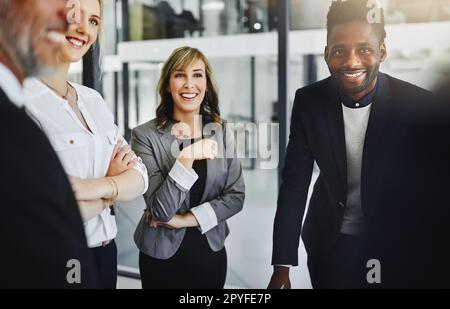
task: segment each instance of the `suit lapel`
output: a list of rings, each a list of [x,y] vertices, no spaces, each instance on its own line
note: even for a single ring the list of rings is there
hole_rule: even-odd
[[[161,135],[160,139],[167,157],[169,169],[173,167],[176,161],[177,157],[179,153],[179,145],[174,134],[172,134],[172,130],[173,124],[170,124],[163,128],[159,129],[159,132]],[[189,209],[190,196],[190,192],[187,192],[186,198],[180,210],[181,211]]]
[[[206,201],[208,193],[210,192],[215,182],[217,165],[220,161],[218,161],[223,159],[218,159],[217,159],[217,158],[213,160],[207,160],[207,176],[204,191],[202,195],[201,202],[202,204]],[[219,147],[223,144],[223,142],[222,133],[216,131],[214,135],[209,137],[205,136],[205,138],[209,138],[214,140],[218,143]]]
[[[201,203],[205,203],[203,202],[206,201],[208,193],[209,193],[214,184],[216,175],[216,166],[218,158],[214,160],[207,160],[207,177],[203,194],[202,193]]]
[[[384,140],[386,137],[390,113],[388,109],[388,101],[390,97],[390,88],[386,77],[383,73],[379,73],[378,77],[379,79],[379,88],[373,103],[366,133],[362,160],[361,181],[361,196],[363,202],[366,195],[366,191],[368,188],[368,181],[370,172],[370,168],[377,165],[376,161],[380,159],[379,152],[382,151],[380,141]]]
[[[170,124],[163,128],[159,129],[161,136],[160,138],[163,146],[163,148],[166,153],[170,167],[174,165],[177,158],[173,156],[178,153],[175,151],[179,148],[177,148],[176,138],[173,134],[172,136],[171,128],[172,130],[172,125]],[[172,147],[174,148],[172,152]]]
[[[339,98],[339,94],[336,86],[332,80],[330,79],[328,90],[328,100],[325,109],[326,121],[328,125],[328,129],[330,140],[330,145],[332,145],[332,149],[336,164],[341,185],[341,192],[347,192],[347,169],[346,146],[345,132],[342,105]]]

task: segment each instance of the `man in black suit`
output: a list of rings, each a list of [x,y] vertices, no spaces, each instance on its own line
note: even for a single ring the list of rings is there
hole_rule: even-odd
[[[39,73],[43,73],[56,64],[56,52],[67,28],[66,13],[66,0],[0,0],[0,137],[2,148],[0,155],[0,174],[2,178],[0,189],[1,206],[0,227],[0,288],[91,288],[96,286],[96,271],[87,245],[81,218],[71,187],[63,169],[47,138],[27,115],[23,109],[22,85],[25,78]]]
[[[331,5],[328,16],[325,60],[332,76],[297,91],[292,114],[291,131],[274,225],[272,263],[275,269],[268,288],[290,288],[289,267],[298,265],[299,236],[302,235],[308,256],[308,266],[313,288],[419,287],[448,286],[444,261],[448,254],[443,241],[447,237],[444,218],[449,218],[444,195],[443,177],[448,169],[448,159],[442,154],[449,149],[436,147],[448,139],[448,123],[433,112],[435,99],[432,94],[420,88],[379,72],[380,65],[387,57],[383,11],[366,1],[356,0],[337,1]],[[314,187],[303,229],[301,225],[305,210],[314,162],[320,167],[320,175]],[[440,141],[433,143],[432,139],[439,136]]]

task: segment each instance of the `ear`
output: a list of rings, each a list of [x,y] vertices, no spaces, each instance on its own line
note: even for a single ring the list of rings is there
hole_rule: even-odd
[[[329,50],[328,46],[326,46],[324,52],[324,58],[325,62],[328,62]]]
[[[381,56],[380,58],[380,62],[382,63],[386,60],[387,56],[387,50],[385,42],[383,42],[380,47]]]

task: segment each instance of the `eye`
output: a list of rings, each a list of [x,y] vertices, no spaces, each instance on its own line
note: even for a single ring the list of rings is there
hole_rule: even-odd
[[[89,23],[95,26],[98,26],[99,24],[99,23],[96,19],[92,19],[88,22],[91,22]]]
[[[337,49],[333,51],[332,54],[334,56],[342,56],[344,54],[344,50],[342,49]]]
[[[372,49],[368,48],[361,48],[360,51],[361,53],[366,54],[370,54],[372,51]]]
[[[194,77],[199,78],[203,78],[203,74],[201,73],[196,73],[195,72]]]
[[[174,77],[177,78],[181,78],[185,76],[184,73],[175,73]]]

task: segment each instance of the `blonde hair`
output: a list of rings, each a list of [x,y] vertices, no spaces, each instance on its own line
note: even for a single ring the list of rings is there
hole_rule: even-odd
[[[212,122],[222,124],[222,120],[220,114],[218,92],[216,84],[213,78],[212,68],[207,58],[198,49],[185,46],[175,50],[164,64],[158,84],[157,88],[161,100],[157,108],[156,115],[158,128],[164,127],[170,122],[174,123],[176,122],[173,118],[173,113],[174,105],[171,93],[167,91],[169,87],[171,75],[178,69],[184,69],[199,59],[205,63],[205,71],[207,82],[207,90],[204,101],[202,102],[200,110],[204,123],[210,123]]]
[[[104,16],[103,17],[104,9],[104,0],[99,0],[100,8],[100,21],[98,34],[98,38],[100,42],[102,42],[103,36],[103,32],[104,24],[103,20]]]
[[[105,46],[105,40],[103,35],[104,23],[103,21],[104,17],[104,0],[99,0],[100,8],[100,20],[98,29],[98,33],[97,40],[98,44],[94,44],[90,47],[93,48],[97,45],[97,46],[99,50],[98,65],[100,69],[100,73],[102,70],[102,64],[104,53],[104,51],[102,47]]]

